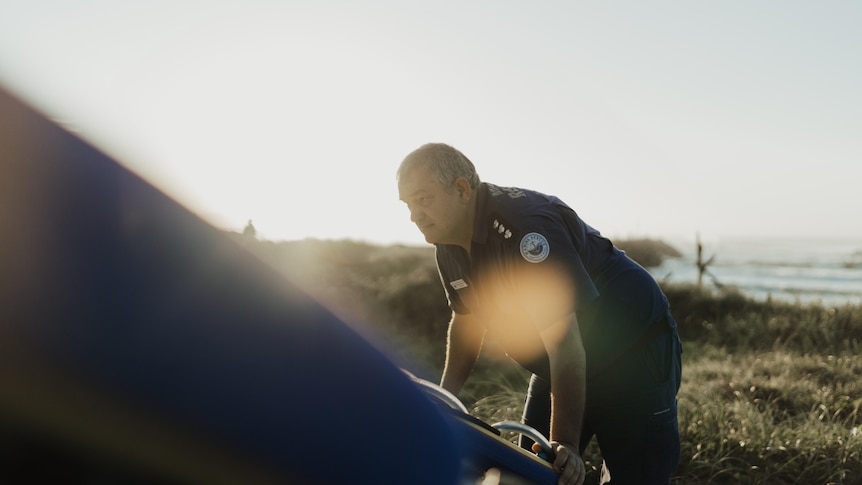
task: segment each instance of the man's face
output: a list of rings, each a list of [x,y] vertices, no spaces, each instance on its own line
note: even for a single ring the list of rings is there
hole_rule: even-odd
[[[407,206],[410,213],[410,217],[425,237],[426,242],[433,244],[460,244],[469,239],[472,228],[468,227],[468,205],[462,194],[453,186],[450,190],[446,190],[428,168],[420,165],[403,174],[398,183],[399,197]]]

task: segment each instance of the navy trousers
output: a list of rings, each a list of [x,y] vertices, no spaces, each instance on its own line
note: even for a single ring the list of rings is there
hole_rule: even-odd
[[[681,381],[681,343],[677,334],[675,323],[671,321],[672,329],[659,336],[641,348],[628,354],[608,368],[589,378],[587,384],[585,413],[579,450],[583,452],[592,438],[596,437],[604,460],[601,483],[615,485],[638,484],[668,484],[679,463],[680,447],[676,395]],[[531,379],[525,405],[523,421],[548,437],[550,422],[550,383],[534,374]],[[532,440],[522,436],[520,445],[528,449],[532,446]]]

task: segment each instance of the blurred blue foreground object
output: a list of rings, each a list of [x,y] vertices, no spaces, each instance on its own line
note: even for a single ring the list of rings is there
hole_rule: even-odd
[[[546,462],[499,437],[495,429],[458,410],[445,408],[356,332],[233,241],[97,149],[0,89],[0,483],[127,483],[470,484],[483,483],[555,483],[556,476]]]

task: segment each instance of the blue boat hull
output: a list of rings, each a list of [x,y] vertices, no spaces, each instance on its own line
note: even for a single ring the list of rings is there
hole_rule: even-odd
[[[374,483],[449,484],[472,483],[489,468],[498,468],[525,483],[554,483],[550,467],[465,418],[443,411],[394,364],[342,321],[231,240],[101,151],[51,121],[0,88],[0,421],[0,481],[22,478],[66,481],[112,479],[128,483]]]

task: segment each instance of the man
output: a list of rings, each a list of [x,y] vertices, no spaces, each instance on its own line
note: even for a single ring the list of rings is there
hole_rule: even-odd
[[[402,161],[397,173],[399,196],[428,243],[435,245],[438,270],[452,310],[441,386],[457,395],[470,374],[486,337],[495,339],[508,355],[532,373],[523,420],[550,438],[556,453],[553,466],[560,474],[559,484],[581,484],[585,474],[581,453],[595,435],[603,455],[602,483],[668,484],[678,464],[680,451],[676,399],[681,373],[681,346],[666,298],[651,275],[585,222],[560,199],[527,189],[501,187],[481,182],[472,162],[455,148],[444,144],[426,144],[411,153]],[[522,439],[522,446],[530,447],[529,441]]]

